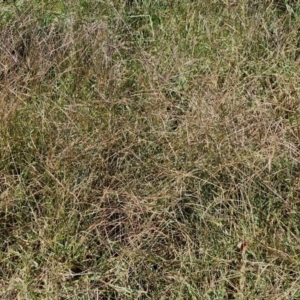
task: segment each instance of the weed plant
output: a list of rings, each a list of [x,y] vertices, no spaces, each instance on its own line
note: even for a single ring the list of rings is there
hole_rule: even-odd
[[[106,0],[16,1],[0,3],[0,276],[0,299],[141,299],[300,299],[300,164],[300,95],[299,50],[300,4],[296,1],[217,0],[207,1],[154,0],[128,1]]]

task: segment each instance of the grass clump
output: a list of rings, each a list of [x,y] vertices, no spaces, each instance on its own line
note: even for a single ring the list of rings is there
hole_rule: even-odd
[[[1,6],[0,141],[0,299],[299,299],[299,127],[299,4],[291,1],[242,1],[238,2],[218,1],[80,1],[75,4],[71,1],[22,1],[6,2]]]

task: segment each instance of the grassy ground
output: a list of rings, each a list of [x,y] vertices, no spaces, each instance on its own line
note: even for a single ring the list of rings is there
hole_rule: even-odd
[[[299,48],[300,8],[296,1],[157,1],[87,1],[28,1],[2,2],[0,11],[0,299],[238,299],[300,299],[300,175],[300,98]]]

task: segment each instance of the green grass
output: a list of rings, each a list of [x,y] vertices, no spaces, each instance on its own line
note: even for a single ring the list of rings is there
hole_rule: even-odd
[[[244,299],[300,299],[300,250],[299,237],[300,182],[299,43],[300,5],[295,1],[116,1],[87,1],[69,1],[5,1],[0,10],[0,299],[7,299]]]

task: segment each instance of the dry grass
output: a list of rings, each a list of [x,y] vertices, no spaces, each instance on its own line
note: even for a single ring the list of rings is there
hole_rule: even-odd
[[[300,197],[299,22],[299,5],[294,1],[202,1],[82,1],[70,1],[5,2],[0,9],[0,228],[0,299],[293,299],[300,299],[299,221]]]

